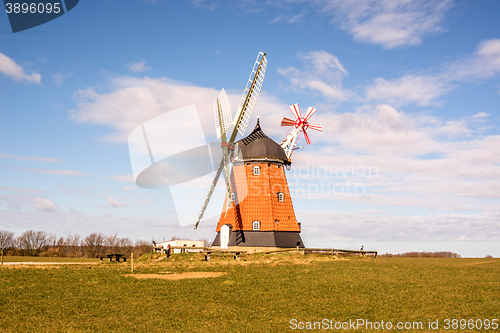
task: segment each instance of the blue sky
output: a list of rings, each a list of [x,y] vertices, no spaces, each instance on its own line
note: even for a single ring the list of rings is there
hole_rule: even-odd
[[[43,25],[13,35],[4,10],[0,15],[0,228],[18,233],[32,228],[62,235],[102,232],[131,238],[160,239],[174,236],[213,239],[216,220],[211,218],[196,231],[178,224],[169,190],[145,190],[134,184],[126,138],[136,126],[163,113],[192,104],[197,106],[204,131],[213,131],[212,104],[222,88],[227,91],[234,112],[259,50],[267,53],[268,65],[264,86],[252,121],[259,115],[264,132],[280,142],[287,132],[278,126],[282,116],[292,117],[287,106],[297,103],[319,109],[313,119],[324,127],[323,133],[309,133],[313,144],[293,155],[293,166],[288,175],[296,214],[303,227],[302,237],[308,247],[372,248],[384,252],[450,250],[465,256],[500,255],[500,134],[500,30],[498,1],[245,1],[81,1],[71,12]],[[177,129],[179,141],[187,132]]]

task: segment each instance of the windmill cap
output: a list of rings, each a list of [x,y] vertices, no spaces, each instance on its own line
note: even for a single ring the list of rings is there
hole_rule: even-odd
[[[285,152],[281,146],[265,134],[261,129],[259,119],[257,119],[257,123],[253,131],[246,137],[236,142],[235,150],[234,152],[235,160],[241,159],[244,161],[256,161],[276,162],[284,164],[291,164],[287,157]]]

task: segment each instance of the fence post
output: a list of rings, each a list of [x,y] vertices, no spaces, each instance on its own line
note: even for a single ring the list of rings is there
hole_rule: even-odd
[[[133,258],[134,260],[133,251],[131,254],[131,271],[133,274],[134,270],[134,267]]]

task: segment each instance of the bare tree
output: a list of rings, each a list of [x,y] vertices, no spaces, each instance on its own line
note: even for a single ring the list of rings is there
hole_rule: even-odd
[[[80,257],[83,255],[81,243],[82,243],[80,235],[74,234],[76,235],[71,235],[66,237],[66,242],[68,249],[67,254],[72,257]]]
[[[13,244],[14,238],[14,234],[13,232],[3,231],[4,230],[0,231],[0,241],[1,261],[1,265],[3,265],[3,262],[4,250],[12,246]]]
[[[131,253],[131,248],[133,245],[132,241],[128,238],[119,238],[116,233],[115,235],[109,236],[107,237],[105,241],[106,251],[107,254],[122,254],[127,255]]]
[[[119,239],[116,233],[114,235],[106,237],[104,243],[104,244],[106,248],[106,254],[115,254],[120,253],[118,249],[117,250]]]
[[[64,237],[61,237],[54,239],[53,248],[53,254],[58,257],[63,257],[67,256],[67,252],[68,248],[67,239],[64,238]]]
[[[128,238],[119,238],[117,243],[120,253],[124,254],[127,256],[132,252],[133,242]]]
[[[103,253],[106,237],[101,233],[92,233],[84,239],[83,243],[85,247],[85,251],[88,257],[94,258],[97,257]]]
[[[26,231],[17,238],[17,242],[20,249],[22,249],[24,254],[31,256],[34,256],[40,253],[49,243],[51,239],[51,235],[46,233],[42,231],[30,230]]]
[[[138,239],[137,239],[134,245],[134,255],[138,257],[146,253],[149,253],[153,251],[153,247],[152,243],[144,240]]]

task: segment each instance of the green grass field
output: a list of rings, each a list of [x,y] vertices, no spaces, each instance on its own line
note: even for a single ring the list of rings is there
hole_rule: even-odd
[[[299,323],[318,322],[326,319],[332,323],[360,319],[376,322],[406,323],[423,322],[423,330],[401,330],[408,332],[451,332],[444,328],[446,319],[500,319],[500,259],[486,259],[342,258],[334,260],[331,256],[289,254],[249,255],[239,262],[223,257],[205,263],[200,255],[175,255],[166,262],[136,262],[135,274],[163,274],[198,271],[228,273],[218,278],[188,279],[173,281],[161,279],[138,279],[126,276],[130,271],[130,263],[72,266],[3,266],[0,270],[0,331],[11,332],[214,332],[268,332],[311,331],[299,328]],[[439,321],[439,329],[428,330],[428,321]],[[361,328],[342,331],[359,332],[378,331]],[[472,331],[491,332],[500,330],[469,329],[456,331]]]

